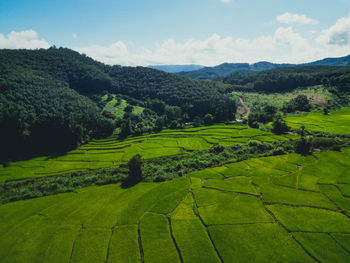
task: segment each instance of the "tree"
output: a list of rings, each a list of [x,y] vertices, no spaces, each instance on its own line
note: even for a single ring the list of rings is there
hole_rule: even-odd
[[[307,155],[311,154],[312,150],[312,140],[304,137],[302,137],[298,142],[297,140],[296,147],[296,153],[298,153],[302,155]]]
[[[289,129],[285,121],[281,118],[276,118],[273,123],[272,125],[273,127],[272,131],[277,134],[281,134],[285,133],[289,131]]]
[[[329,111],[327,107],[326,106],[323,110],[324,115],[329,115]]]
[[[120,135],[119,133],[120,138],[125,138],[129,136],[129,134],[130,136],[132,132],[131,125],[131,121],[129,118],[125,120],[121,125],[120,130]]]
[[[203,119],[204,123],[207,125],[212,124],[214,120],[214,116],[213,115],[208,113],[208,114],[205,115]]]
[[[143,163],[142,158],[140,154],[136,154],[130,159],[128,163],[129,169],[129,178],[128,176],[129,182],[131,182],[136,183],[141,181],[142,179],[142,169]]]
[[[133,106],[131,105],[127,105],[124,109],[125,112],[130,113],[133,111]]]

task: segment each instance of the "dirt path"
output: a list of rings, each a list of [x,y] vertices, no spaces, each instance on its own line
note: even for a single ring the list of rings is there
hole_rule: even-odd
[[[237,114],[238,114],[242,116],[242,118],[248,118],[248,117],[250,113],[250,108],[247,107],[244,102],[243,98],[240,97],[239,99],[241,104],[238,108],[237,110]]]

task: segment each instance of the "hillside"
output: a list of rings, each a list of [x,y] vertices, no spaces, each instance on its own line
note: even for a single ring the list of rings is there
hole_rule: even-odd
[[[350,55],[348,56],[337,58],[326,58],[322,60],[317,61],[309,63],[307,64],[310,65],[317,65],[334,66],[350,66]]]
[[[151,65],[147,67],[150,68],[155,69],[171,73],[185,72],[197,70],[204,68],[204,66],[198,65]]]
[[[293,65],[289,64],[277,64],[266,62],[259,62],[254,64],[242,63],[224,63],[220,65],[213,67],[206,67],[198,70],[186,72],[181,72],[177,73],[178,75],[188,77],[192,79],[210,79],[214,80],[220,77],[229,75],[236,72],[244,74],[250,72],[266,70],[275,68],[291,66]]]
[[[221,77],[225,77],[231,74],[236,73],[245,74],[252,73],[258,71],[262,71],[279,68],[286,67],[290,67],[297,66],[296,64],[278,64],[264,61],[252,64],[244,63],[224,63],[217,66],[211,67],[205,67],[201,69],[197,70],[176,73],[179,75],[188,77],[192,79],[208,79],[215,80]],[[344,56],[346,57],[334,58],[328,58],[321,60],[309,63],[300,64],[299,66],[350,66],[350,56]]]
[[[183,122],[192,120],[196,117],[202,117],[206,114],[212,114],[217,121],[233,118],[236,106],[234,101],[220,92],[213,83],[195,81],[169,73],[142,67],[107,66],[72,50],[51,48],[36,50],[0,50],[0,125],[7,128],[0,131],[0,143],[6,147],[1,147],[0,161],[13,158],[23,158],[27,155],[48,154],[56,154],[69,150],[90,139],[103,137],[111,134],[115,127],[120,127],[121,123],[117,123],[101,114],[106,103],[102,98],[106,93],[117,94],[131,101],[133,105],[150,108],[143,117],[138,119],[131,115],[127,118],[126,123],[130,120],[132,128],[139,134],[156,128],[154,124],[149,127],[149,123],[156,123],[156,119],[162,117],[159,122],[158,129],[171,124],[172,121]],[[33,147],[40,138],[45,138],[47,143],[43,143],[38,147]],[[217,109],[216,104],[220,103],[221,107]],[[125,134],[128,135],[133,131],[129,131]]]
[[[296,66],[292,67],[286,67],[251,73],[243,75],[235,73],[225,77],[221,80],[225,83],[233,85],[241,85],[240,89],[244,91],[250,91],[265,92],[269,93],[274,92],[286,92],[294,90],[294,89],[323,84],[328,85],[342,86],[340,83],[350,72],[350,67],[332,66]],[[343,92],[350,91],[344,88]],[[343,87],[347,85],[343,83]]]

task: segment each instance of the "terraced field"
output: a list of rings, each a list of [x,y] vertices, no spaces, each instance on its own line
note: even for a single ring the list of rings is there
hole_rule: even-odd
[[[117,99],[115,94],[111,94],[112,98],[110,101],[106,102],[106,104],[103,110],[106,111],[113,113],[116,117],[122,118],[125,112],[124,110],[128,105],[128,104],[126,100],[121,99],[119,103],[118,104],[118,99]],[[145,109],[139,106],[133,106],[133,109],[132,113],[136,115],[141,114],[143,111]],[[103,101],[106,101],[108,97],[108,95],[104,95],[102,98]]]
[[[164,156],[169,156],[196,150],[205,150],[210,148],[212,144],[217,143],[224,145],[232,145],[236,143],[248,144],[250,140],[270,142],[277,140],[287,140],[295,137],[291,135],[278,136],[271,133],[261,131],[257,129],[253,129],[242,126],[235,126],[218,125],[214,126],[195,128],[188,128],[180,130],[167,130],[160,133],[137,137],[132,138],[121,141],[113,137],[101,140],[93,141],[63,156],[55,157],[41,157],[30,160],[11,163],[7,168],[0,165],[0,183],[9,180],[57,175],[77,171],[108,167],[125,163],[135,154],[140,153],[146,159],[154,158]]]
[[[303,124],[306,130],[315,131],[319,131],[334,134],[350,134],[350,108],[335,111],[331,111],[329,115],[325,115],[320,112],[314,112],[310,113],[305,116],[301,117],[289,117],[285,118],[287,125],[291,127],[296,129],[300,129]]]
[[[75,192],[0,205],[0,262],[167,262],[350,262],[350,149],[344,149],[343,152],[325,152],[306,157],[294,154],[275,157],[260,158],[195,172],[171,181],[160,183],[140,183],[132,188],[124,189],[117,185],[84,188]]]

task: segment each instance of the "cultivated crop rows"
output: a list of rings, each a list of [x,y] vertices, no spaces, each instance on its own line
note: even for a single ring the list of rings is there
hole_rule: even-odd
[[[169,182],[157,183],[140,183],[132,188],[124,189],[117,185],[111,185],[81,189],[73,193],[63,194],[0,205],[0,254],[1,262],[350,262],[350,149],[344,149],[343,152],[326,152],[304,157],[294,154],[254,159],[196,172]]]
[[[336,134],[350,134],[350,128],[349,124],[350,120],[350,108],[329,112],[331,113],[328,116],[320,112],[313,112],[302,117],[287,117],[286,119],[287,125],[293,128],[299,129],[304,125],[306,130],[315,131],[319,131],[327,133]]]
[[[252,140],[270,142],[277,140],[287,140],[295,137],[291,135],[278,136],[271,133],[239,126],[232,126],[218,125],[214,126],[197,128],[189,128],[181,130],[169,130],[156,134],[132,138],[121,141],[116,138],[111,138],[93,141],[65,155],[61,156],[41,157],[30,160],[11,163],[9,167],[2,167],[0,164],[0,183],[9,180],[47,176],[52,176],[84,170],[102,168],[114,166],[127,162],[133,156],[138,153],[142,155],[145,159],[155,158],[163,156],[169,156],[195,150],[206,150],[210,148],[212,144],[217,143],[224,145],[232,145],[236,143],[246,144]]]

